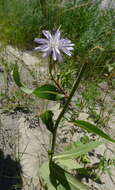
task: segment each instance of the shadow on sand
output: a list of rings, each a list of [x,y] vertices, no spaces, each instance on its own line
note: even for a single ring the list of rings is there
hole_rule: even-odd
[[[22,190],[22,186],[21,171],[21,167],[19,163],[19,162],[12,160],[12,159],[9,154],[5,157],[3,152],[0,148],[0,190]]]

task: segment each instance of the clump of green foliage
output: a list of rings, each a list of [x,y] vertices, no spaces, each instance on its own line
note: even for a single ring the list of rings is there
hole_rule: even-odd
[[[68,82],[68,77],[72,81],[73,75],[73,72],[75,77],[80,67],[84,60],[90,63],[84,76],[87,79],[95,79],[98,73],[98,78],[102,78],[104,73],[108,74],[108,65],[112,65],[114,61],[114,29],[113,31],[114,23],[114,9],[106,9],[100,10],[99,5],[100,1],[93,2],[92,0],[67,1],[63,2],[59,0],[30,0],[26,1],[10,0],[0,0],[0,41],[6,44],[11,44],[19,48],[34,49],[34,43],[33,41],[35,37],[41,37],[42,35],[41,30],[56,30],[61,25],[65,36],[71,39],[75,44],[75,48],[74,55],[71,60],[69,59],[65,60],[65,64],[60,65],[61,69],[65,72],[60,73],[62,78],[63,78],[62,82],[65,88],[71,86],[70,80]],[[67,72],[69,66],[70,72]]]
[[[20,0],[22,1],[14,0],[9,1],[7,0],[0,0],[0,13],[1,21],[0,19],[1,28],[0,30],[2,35],[1,39],[7,40],[8,43],[12,43],[17,45],[22,44],[28,46],[32,41],[36,35],[40,35],[42,29],[57,29],[58,26],[62,25],[64,32],[76,42],[76,49],[77,55],[87,55],[87,53],[96,52],[102,51],[103,52],[106,48],[106,51],[113,49],[112,45],[113,35],[114,14],[114,10],[108,10],[100,11],[98,3],[94,5],[91,0],[80,0],[77,4],[68,1],[68,3],[64,4],[61,3],[60,0],[55,1],[53,0],[32,0],[26,1]]]
[[[43,22],[43,17],[40,6],[39,1],[35,0],[27,1],[20,0],[22,1],[14,0],[9,1],[7,0],[1,0],[0,3],[0,18],[1,16],[0,23],[1,27],[0,28],[0,34],[1,32],[0,40],[9,44],[12,44],[21,48],[24,47],[28,47],[31,43],[33,40],[34,36],[38,34],[40,29]]]

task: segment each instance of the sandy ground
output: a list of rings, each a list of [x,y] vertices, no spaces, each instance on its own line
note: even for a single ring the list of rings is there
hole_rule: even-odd
[[[33,112],[25,113],[19,110],[10,113],[8,112],[5,113],[4,108],[3,110],[5,100],[1,99],[0,102],[0,144],[1,156],[3,153],[2,160],[2,165],[7,163],[7,155],[10,155],[10,164],[12,163],[21,168],[22,172],[17,173],[21,180],[20,181],[10,180],[9,187],[13,184],[20,183],[20,190],[22,185],[22,179],[23,181],[23,190],[40,190],[39,183],[39,167],[47,158],[47,153],[49,145],[49,140],[50,136],[49,133],[41,121],[36,121],[35,119],[35,115],[39,109],[39,112],[46,109],[48,103],[46,100],[45,104],[41,99],[37,104],[37,109],[31,111]],[[11,47],[7,47],[9,48],[4,52],[8,52],[7,55],[8,60],[13,60],[15,63],[15,56],[23,60],[21,65],[23,74],[22,75],[24,80],[29,81],[30,85],[32,85],[31,80],[33,80],[31,76],[30,77],[28,73],[28,69],[34,69],[39,65],[37,73],[39,84],[43,83],[43,78],[45,81],[49,80],[47,76],[47,63],[45,64],[41,63],[37,58],[33,56],[29,53],[25,53],[19,52]],[[75,133],[71,133],[72,129],[71,130],[72,126],[65,123],[63,128],[58,131],[58,136],[59,136],[58,140],[60,143],[59,150],[61,150],[63,146],[67,145],[69,143],[77,140],[85,134],[81,131],[76,131]],[[102,180],[103,184],[99,185],[93,182],[89,182],[92,190],[96,189],[101,190],[111,190],[115,189],[115,170],[112,168],[112,177],[107,174],[102,176]],[[109,158],[115,157],[115,145],[112,143],[107,143],[103,145],[96,149],[96,154],[105,155]],[[114,126],[115,122],[115,113],[112,113],[110,118],[109,125],[106,130],[111,135],[115,136],[115,130]],[[114,91],[106,97],[106,111],[113,109],[112,106],[114,106]],[[0,85],[1,91],[4,90],[4,72],[1,66],[0,79]],[[82,112],[79,116],[80,119],[88,120],[88,115],[86,112]],[[50,103],[49,107],[54,106],[55,116],[60,112],[58,105],[51,105]],[[14,90],[14,82],[11,80],[8,86],[10,93],[12,92],[12,87]],[[0,189],[5,190],[6,186],[2,186],[7,182],[0,181]],[[31,123],[33,120],[37,122],[37,127],[31,127]],[[106,84],[101,84],[102,88],[106,88]],[[12,174],[14,177],[15,172],[12,170]],[[18,161],[15,164],[13,160]],[[8,56],[13,55],[10,57]],[[24,67],[27,66],[28,68]]]

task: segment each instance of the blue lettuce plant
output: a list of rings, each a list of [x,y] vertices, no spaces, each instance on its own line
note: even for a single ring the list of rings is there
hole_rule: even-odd
[[[49,62],[48,67],[52,82],[51,84],[46,84],[42,86],[38,87],[34,89],[29,89],[21,82],[20,77],[18,70],[18,65],[14,65],[13,75],[15,82],[21,90],[28,94],[33,94],[39,98],[46,99],[53,101],[58,101],[62,99],[65,100],[63,107],[57,119],[55,121],[53,118],[54,113],[50,110],[45,111],[47,112],[42,113],[40,117],[46,126],[47,129],[51,132],[52,138],[50,150],[48,152],[48,156],[49,160],[42,165],[40,170],[41,172],[41,176],[46,180],[47,188],[50,190],[86,190],[91,189],[80,181],[73,175],[67,170],[63,166],[64,161],[72,170],[73,162],[72,160],[89,152],[104,142],[94,141],[83,144],[81,143],[77,148],[71,148],[71,150],[58,153],[55,152],[56,141],[57,137],[57,130],[59,126],[60,122],[67,110],[70,104],[71,100],[81,81],[83,75],[86,69],[88,63],[86,62],[82,65],[78,75],[69,95],[66,95],[65,90],[61,87],[59,83],[55,78],[53,70],[57,63],[63,61],[62,54],[63,52],[68,56],[72,56],[72,50],[74,50],[74,44],[69,39],[65,39],[61,38],[61,32],[59,27],[56,31],[51,33],[50,31],[44,30],[43,33],[46,38],[35,38],[35,42],[36,42],[40,45],[34,49],[43,53],[43,58],[48,58]],[[80,120],[74,120],[72,121],[67,121],[72,123],[76,126],[81,128],[89,132],[96,134],[105,139],[115,143],[115,140],[111,138],[111,137],[96,126],[86,121]],[[76,166],[77,169],[77,163]],[[75,164],[74,167],[75,169]]]

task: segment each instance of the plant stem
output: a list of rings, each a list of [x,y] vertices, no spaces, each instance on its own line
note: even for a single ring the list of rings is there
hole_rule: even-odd
[[[62,93],[67,97],[66,93],[64,91],[59,84],[54,78],[52,74],[52,69],[53,67],[52,62],[52,58],[50,56],[49,67],[49,72],[51,79],[56,85],[60,91]]]
[[[86,66],[87,66],[87,62],[85,62],[81,69],[81,70],[73,87],[67,100],[60,114],[57,119],[54,127],[54,131],[52,140],[51,155],[50,160],[51,162],[54,154],[54,153],[56,141],[57,133],[57,129],[61,120],[65,113],[74,94],[77,89],[79,85],[84,72],[85,72]]]

